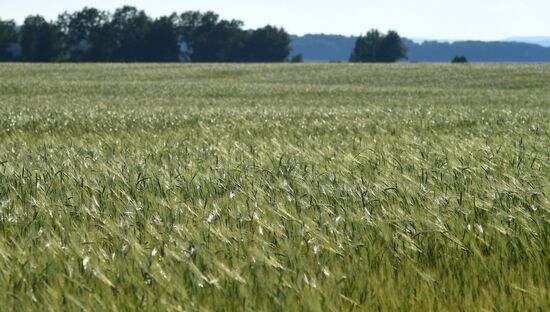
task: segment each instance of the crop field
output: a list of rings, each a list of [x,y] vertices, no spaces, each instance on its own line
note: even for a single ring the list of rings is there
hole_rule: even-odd
[[[52,65],[1,64],[0,69],[0,302],[3,310],[90,311],[112,310],[225,311],[454,310],[539,311],[550,310],[550,65],[463,65],[431,64],[355,65],[339,64],[217,65]]]

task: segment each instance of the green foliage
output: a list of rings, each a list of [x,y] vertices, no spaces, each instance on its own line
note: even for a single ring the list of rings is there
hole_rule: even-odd
[[[22,27],[20,36],[21,36],[20,42],[22,50],[22,60],[29,62],[50,62],[58,60],[60,56],[60,35],[59,31],[55,25],[50,25],[43,17],[36,15],[38,16],[30,16],[26,18]]]
[[[112,45],[107,28],[110,18],[106,12],[100,11],[94,8],[85,8],[82,10],[71,14],[67,13],[61,14],[58,18],[57,23],[63,36],[63,42],[65,54],[65,59],[72,62],[82,62],[80,61],[96,62],[102,60],[106,60],[110,58],[110,49]]]
[[[22,60],[32,62],[68,61],[73,62],[177,62],[181,60],[197,62],[286,62],[290,53],[290,38],[284,29],[270,26],[248,31],[243,29],[243,22],[236,20],[224,20],[211,11],[204,13],[193,11],[152,19],[143,11],[131,6],[125,6],[116,10],[114,14],[86,7],[80,11],[60,14],[55,23],[49,23],[40,16],[29,16],[26,20],[21,32]],[[14,60],[8,49],[17,43],[14,23],[0,21],[0,61]]]
[[[398,33],[394,31],[390,31],[386,34],[382,34],[378,30],[373,29],[364,36],[361,36],[357,38],[355,46],[350,57],[350,62],[384,63],[392,63],[406,57],[406,50]]]
[[[406,50],[398,33],[394,31],[389,31],[381,40],[377,50],[377,56],[380,62],[386,63],[390,63],[395,62],[401,59],[406,58]]]
[[[109,40],[112,44],[112,61],[119,62],[137,62],[146,60],[145,55],[147,51],[148,35],[151,22],[150,18],[146,15],[144,11],[139,10],[134,7],[125,6],[116,10],[108,26]]]
[[[3,310],[81,310],[286,311],[381,310],[546,311],[549,306],[550,256],[550,123],[550,65],[473,65],[469,66],[398,64],[394,66],[365,64],[193,65],[7,65],[0,66],[0,279],[0,300]]]
[[[187,46],[187,57],[194,62],[284,62],[290,53],[290,38],[284,29],[271,26],[268,26],[251,31],[243,31],[243,22],[236,20],[220,20],[218,15],[212,12],[203,13],[191,11],[180,15],[179,27],[183,40]]]
[[[228,21],[222,20],[211,24],[209,23],[204,24],[192,30],[192,35],[184,39],[189,48],[190,52],[190,60],[194,62],[243,62],[247,60],[247,56],[245,52],[245,47],[249,34],[242,29],[242,22],[235,20]]]
[[[454,63],[468,63],[468,61],[466,57],[464,56],[455,56],[452,60],[451,62]]]
[[[195,60],[202,62],[287,62],[290,49],[295,54],[301,54],[311,61],[349,60],[353,62],[393,62],[406,58],[413,62],[447,62],[457,55],[466,54],[473,62],[550,62],[550,49],[533,44],[509,42],[456,41],[451,43],[431,41],[419,43],[400,38],[398,34],[391,31],[385,35],[374,29],[361,38],[332,35],[319,35],[289,36],[284,30],[269,26],[253,30],[244,30],[242,22],[235,20],[221,20],[213,11],[204,13],[193,11],[161,17],[157,20],[152,19],[136,8],[127,6],[117,10],[116,17],[109,12],[87,7],[74,13],[63,12],[55,22],[48,23],[52,36],[47,34],[27,36],[25,45],[35,57],[43,61],[94,62],[171,62]],[[0,21],[0,61],[21,61],[21,43],[17,34],[14,39],[15,26],[12,22]]]
[[[145,60],[149,62],[176,62],[180,60],[180,50],[177,31],[174,27],[172,18],[168,17],[162,17],[152,22],[149,30],[146,35]]]
[[[265,27],[254,30],[251,34],[247,44],[247,49],[251,55],[251,61],[256,62],[281,62],[286,61],[290,53],[290,38],[284,29],[271,26],[265,26]]]
[[[366,34],[366,36],[361,36],[357,38],[356,43],[351,55],[350,60],[352,62],[376,62],[379,60],[377,56],[378,48],[382,40],[383,36],[378,30],[373,29]]]
[[[297,54],[293,56],[292,56],[290,60],[291,63],[302,63],[304,62],[303,55],[301,54]]]
[[[17,42],[17,36],[15,23],[12,21],[4,21],[0,20],[0,61],[12,61],[15,59],[14,55],[10,51],[10,47]]]

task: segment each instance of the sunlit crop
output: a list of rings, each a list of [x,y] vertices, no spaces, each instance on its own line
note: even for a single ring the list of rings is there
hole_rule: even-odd
[[[550,309],[550,66],[542,65],[297,65],[30,65],[0,65],[0,301],[6,310],[237,310],[264,311],[329,310],[545,310]]]

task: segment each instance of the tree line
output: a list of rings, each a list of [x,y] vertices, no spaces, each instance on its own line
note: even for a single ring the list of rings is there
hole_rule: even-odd
[[[385,34],[375,29],[373,29],[363,36],[358,37],[357,39],[349,60],[351,62],[385,63],[391,63],[407,57],[407,51],[399,34],[395,31],[390,31]]]
[[[245,29],[242,21],[221,19],[216,13],[192,11],[152,19],[143,11],[131,6],[124,6],[113,13],[88,7],[72,13],[64,12],[54,21],[48,21],[40,15],[28,16],[21,26],[12,21],[0,21],[0,61],[47,62],[251,62],[282,62],[286,61],[299,62],[303,61],[301,54],[291,57],[291,40],[289,34],[282,28],[271,26],[250,30]],[[381,33],[373,30],[358,38],[350,59],[353,62],[394,62],[407,56],[401,40],[396,32]]]
[[[27,17],[22,25],[18,26],[12,21],[0,21],[0,61],[49,62],[63,61],[76,62],[176,62],[180,61],[203,62],[282,62],[287,60],[290,54],[290,37],[284,29],[272,26],[267,26],[253,30],[244,30],[242,21],[221,19],[215,12],[199,12],[191,11],[153,19],[143,11],[131,6],[125,6],[112,13],[88,7],[73,13],[62,13],[55,21],[49,22],[39,15]]]

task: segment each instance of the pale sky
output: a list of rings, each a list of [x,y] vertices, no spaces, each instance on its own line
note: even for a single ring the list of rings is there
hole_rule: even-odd
[[[56,18],[58,14],[66,10],[70,12],[89,6],[111,11],[125,4],[135,6],[146,11],[152,17],[190,10],[213,10],[226,19],[236,18],[244,21],[247,28],[255,28],[269,24],[283,27],[292,34],[319,33],[351,35],[359,35],[374,27],[384,31],[390,29],[397,30],[401,35],[412,38],[443,39],[466,39],[495,40],[518,36],[550,36],[550,0],[363,0],[314,1],[310,0],[133,0],[93,0],[0,0],[0,19],[15,19],[18,23],[22,22],[25,16],[32,14],[40,14],[51,20]]]

